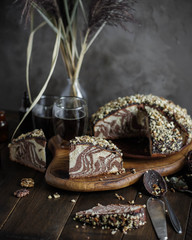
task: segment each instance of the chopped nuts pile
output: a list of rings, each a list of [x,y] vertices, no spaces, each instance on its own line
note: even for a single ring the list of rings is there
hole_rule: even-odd
[[[153,184],[153,189],[152,194],[156,196],[159,196],[161,193],[165,192],[165,189],[159,188],[161,187],[156,184]]]

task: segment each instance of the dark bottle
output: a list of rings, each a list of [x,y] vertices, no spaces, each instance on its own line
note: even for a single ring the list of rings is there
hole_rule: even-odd
[[[32,116],[32,112],[29,112],[27,116],[21,125],[20,128],[23,134],[24,133],[29,132],[33,130],[34,129],[33,124]],[[24,95],[23,97],[21,106],[19,110],[19,114],[20,122],[27,111],[30,106],[30,103],[29,98],[26,91],[25,93],[24,91]]]
[[[4,142],[8,140],[8,124],[6,120],[5,112],[4,111],[0,111],[0,143]]]

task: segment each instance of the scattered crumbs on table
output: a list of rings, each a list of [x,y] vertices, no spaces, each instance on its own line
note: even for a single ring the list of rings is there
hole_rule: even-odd
[[[175,189],[173,188],[169,189],[171,190],[171,192],[175,193]]]
[[[138,197],[140,198],[144,197],[143,196],[141,192],[138,192]]]
[[[130,204],[133,205],[135,204],[135,201],[133,200],[127,202]]]
[[[112,230],[111,233],[113,235],[115,235],[117,232],[117,230]]]
[[[117,200],[124,200],[126,199],[122,196],[116,193],[115,192],[115,196],[119,199]]]
[[[166,175],[165,178],[166,182],[170,182],[170,181]]]
[[[74,199],[72,199],[71,202],[74,203],[77,201]]]
[[[186,174],[187,177],[192,177],[192,173],[190,174]]]
[[[137,173],[136,172],[136,170],[137,169],[134,168],[130,169],[130,172],[133,174]]]
[[[56,199],[60,198],[60,194],[58,194],[57,192],[53,194],[53,197]]]
[[[48,199],[52,199],[53,198],[52,195],[48,195]]]

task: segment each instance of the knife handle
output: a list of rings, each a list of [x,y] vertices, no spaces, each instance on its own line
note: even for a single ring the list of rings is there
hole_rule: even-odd
[[[166,197],[164,195],[163,197],[166,204],[170,219],[171,222],[176,232],[180,234],[182,233],[182,229],[179,221],[172,209]]]

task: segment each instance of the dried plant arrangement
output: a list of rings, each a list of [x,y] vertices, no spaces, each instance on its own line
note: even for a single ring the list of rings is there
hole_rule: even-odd
[[[125,23],[134,21],[133,8],[135,1],[133,0],[20,0],[23,4],[22,18],[30,19],[31,25],[31,32],[29,38],[27,50],[26,78],[28,94],[31,104],[30,111],[40,99],[46,88],[52,75],[60,52],[69,78],[71,82],[72,86],[74,86],[79,77],[80,72],[84,57],[87,52],[97,37],[106,25],[115,26],[115,27],[120,26],[125,29],[126,29]],[[56,36],[52,57],[52,60],[49,74],[44,84],[37,97],[33,101],[31,96],[29,80],[29,68],[33,46],[34,34],[47,24],[55,32]],[[33,25],[34,10],[39,13],[43,20],[44,21],[34,28]],[[26,113],[19,125],[20,125],[27,115]],[[72,94],[76,95],[74,87],[74,93]]]

